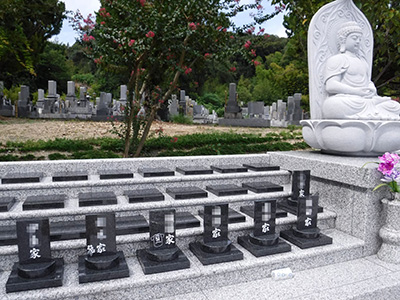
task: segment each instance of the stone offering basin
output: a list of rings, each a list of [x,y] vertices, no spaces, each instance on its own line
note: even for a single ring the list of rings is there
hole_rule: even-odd
[[[332,119],[328,120],[304,120],[300,122],[303,127],[303,137],[306,143],[314,148],[320,149],[325,153],[349,156],[374,156],[381,155],[386,152],[396,151],[400,149],[400,121],[362,120],[337,120]]]

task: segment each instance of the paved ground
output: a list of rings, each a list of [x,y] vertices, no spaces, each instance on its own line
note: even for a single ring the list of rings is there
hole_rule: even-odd
[[[265,299],[274,300],[274,299],[281,300],[290,299],[309,300],[313,299],[318,300],[328,299],[332,300],[351,299],[397,300],[400,299],[400,265],[396,265],[384,262],[380,260],[375,256],[368,257],[351,261],[303,271],[295,273],[294,278],[280,281],[275,281],[270,277],[251,282],[228,286],[221,288],[213,289],[212,287],[208,290],[166,298],[162,298],[162,300],[182,299],[189,300],[218,300],[222,299],[239,300]]]

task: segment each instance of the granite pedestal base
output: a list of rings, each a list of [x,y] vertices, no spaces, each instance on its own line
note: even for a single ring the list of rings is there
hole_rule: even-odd
[[[49,274],[42,277],[32,278],[25,278],[19,275],[21,272],[19,269],[21,265],[18,263],[14,264],[10,275],[6,284],[6,293],[31,290],[62,286],[64,267],[64,260],[61,258],[57,258],[52,260],[56,263],[52,268],[52,272]]]
[[[87,255],[81,256],[79,258],[79,263],[78,267],[79,273],[79,283],[85,283],[99,281],[115,279],[129,277],[129,269],[125,260],[124,255],[122,251],[118,251],[110,256],[116,255],[115,256],[110,264],[109,261],[111,257],[107,255],[101,257],[105,260],[103,261],[98,261],[97,269],[93,268],[93,264],[86,262]],[[102,268],[107,264],[110,268]]]
[[[189,248],[199,260],[203,265],[207,265],[233,261],[242,260],[243,258],[243,253],[234,246],[235,245],[230,244],[227,251],[218,253],[213,253],[207,252],[203,250],[204,244],[198,241],[199,242],[193,242],[189,244]]]
[[[150,274],[173,271],[183,269],[190,268],[190,262],[183,252],[178,248],[176,253],[177,257],[174,259],[167,261],[157,261],[150,259],[148,254],[147,249],[139,249],[136,253],[140,264],[145,275]]]
[[[239,236],[238,239],[238,243],[251,253],[256,257],[258,257],[276,254],[280,253],[289,252],[291,251],[291,246],[287,243],[281,239],[278,238],[278,242],[276,244],[272,245],[258,245],[251,242],[249,234],[245,236]]]
[[[282,231],[280,232],[280,236],[286,240],[302,249],[305,249],[320,246],[331,244],[333,242],[332,238],[321,233],[320,232],[319,237],[311,239],[302,237],[296,236],[292,228],[291,230]]]

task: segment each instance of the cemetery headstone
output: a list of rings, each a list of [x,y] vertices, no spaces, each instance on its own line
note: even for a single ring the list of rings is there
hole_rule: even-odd
[[[284,231],[280,233],[283,238],[294,244],[302,249],[331,244],[333,239],[321,233],[319,228],[317,226],[318,202],[319,198],[318,194],[301,197],[300,196],[298,200],[297,217],[297,222],[292,229]]]
[[[179,113],[184,114],[185,114],[186,110],[186,95],[185,90],[181,90],[180,92],[179,105]]]
[[[167,168],[160,167],[158,168],[139,168],[138,171],[139,174],[144,177],[151,177],[170,176],[174,176],[175,174],[175,172]]]
[[[66,199],[66,195],[64,194],[61,194],[57,195],[46,195],[28,196],[24,202],[22,208],[23,206],[23,210],[31,210],[52,209],[57,209],[64,208]]]
[[[200,221],[192,214],[190,212],[180,211],[181,212],[176,212],[176,216],[175,214],[176,220],[176,229],[181,229],[188,228],[199,227],[200,225]]]
[[[129,277],[129,270],[122,251],[116,251],[116,229],[115,214],[111,213],[106,214],[96,215],[86,215],[86,226],[87,254],[79,257],[79,283],[83,283]]]
[[[16,202],[16,198],[14,197],[1,197],[0,200],[0,212],[6,212],[10,210]]]
[[[243,253],[234,246],[228,238],[228,204],[221,204],[219,205],[206,205],[204,208],[204,232],[202,241],[197,241],[189,244],[190,249],[203,265],[207,265],[212,264],[239,260],[243,259]]]
[[[220,184],[218,185],[210,185],[206,186],[206,190],[209,191],[219,197],[226,196],[240,195],[247,194],[248,190],[244,187],[240,187],[234,184]]]
[[[213,170],[207,167],[201,166],[180,166],[182,167],[177,167],[176,170],[177,172],[182,174],[185,175],[198,175],[213,174]]]
[[[245,167],[240,165],[228,164],[226,165],[215,165],[211,166],[211,169],[217,172],[222,173],[239,173],[246,172],[249,170]]]
[[[252,234],[241,236],[238,237],[238,243],[245,248],[255,256],[257,257],[291,251],[291,246],[279,238],[279,233],[276,233],[276,199],[269,199],[271,200],[259,201],[254,202],[254,229]]]
[[[169,117],[171,120],[173,116],[179,115],[179,103],[176,95],[172,95],[172,97],[170,101],[169,102]]]
[[[24,85],[21,85],[21,91],[19,95],[18,106],[18,117],[29,117],[30,112],[29,101],[29,96],[30,92],[29,91],[29,87]]]
[[[236,84],[234,83],[230,83],[229,88],[229,98],[227,103],[225,107],[225,111],[224,118],[227,119],[242,119],[242,116],[241,109],[237,102]]]
[[[13,111],[14,109],[12,105],[5,99],[4,94],[4,82],[2,81],[0,81],[0,116],[10,117],[14,116],[14,112]]]
[[[137,250],[137,257],[145,274],[150,274],[190,268],[190,262],[176,244],[176,236],[175,229],[176,231],[175,210],[158,210],[150,211],[150,248]]]
[[[17,221],[16,225],[17,227],[18,251],[19,262],[14,264],[10,275],[6,284],[6,293],[61,286],[63,278],[63,268],[64,262],[62,258],[52,259],[50,247],[50,232],[48,219],[36,219],[34,220],[29,220]]]
[[[98,171],[100,179],[101,180],[120,179],[124,179],[133,178],[134,176],[133,172],[127,169],[117,170],[108,169],[106,170],[100,170]]]
[[[247,168],[252,171],[275,171],[280,170],[280,167],[275,165],[271,165],[267,163],[249,163],[247,164],[243,164],[244,167]]]

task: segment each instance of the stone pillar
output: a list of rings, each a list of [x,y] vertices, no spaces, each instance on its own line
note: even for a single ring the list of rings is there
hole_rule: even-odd
[[[225,108],[225,111],[224,118],[229,119],[240,119],[242,118],[241,109],[237,102],[236,84],[234,83],[230,83],[229,88],[229,98]]]

